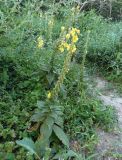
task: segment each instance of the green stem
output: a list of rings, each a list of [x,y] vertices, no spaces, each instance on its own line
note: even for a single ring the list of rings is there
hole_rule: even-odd
[[[71,61],[72,53],[68,52],[68,53],[64,62],[64,64],[61,72],[57,82],[52,92],[52,94],[53,98],[57,96],[58,96],[59,90],[60,92],[61,85],[62,85],[66,75],[68,71],[69,67]]]
[[[83,81],[84,71],[84,67],[86,58],[88,51],[88,44],[90,36],[90,31],[88,31],[86,39],[86,42],[84,47],[84,51],[82,63],[80,68],[81,68],[80,80],[79,85],[79,86],[80,91],[83,86]]]

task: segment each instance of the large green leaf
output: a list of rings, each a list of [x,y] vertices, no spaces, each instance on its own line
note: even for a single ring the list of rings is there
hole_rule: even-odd
[[[53,159],[62,159],[66,160],[74,157],[75,159],[79,160],[83,160],[83,158],[73,151],[71,150],[66,151],[68,150],[63,150],[61,151],[54,156]]]
[[[63,127],[63,118],[59,116],[58,116],[55,122],[55,124],[59,125],[57,126]]]
[[[54,121],[54,117],[53,119],[50,115],[45,121],[49,128],[49,129],[53,128]]]
[[[37,156],[36,149],[34,142],[30,139],[29,138],[25,138],[22,140],[17,140],[16,143],[21,146],[22,146],[28,150],[31,154],[36,154]]]
[[[47,77],[48,83],[51,85],[55,78],[55,75],[51,73],[50,73],[45,77]]]
[[[45,139],[41,140],[43,139],[39,139],[35,142],[36,150],[36,151],[40,157],[44,156],[46,148],[47,147],[49,147],[49,139]]]
[[[44,139],[49,139],[50,135],[51,136],[53,128],[54,120],[52,117],[48,117],[41,126],[40,128],[40,132],[42,135]]]
[[[66,135],[63,130],[63,129],[56,125],[55,126],[54,124],[53,129],[56,135],[62,142],[62,143],[68,147],[69,147],[69,141]]]
[[[45,102],[43,101],[38,101],[37,104],[38,108],[41,109],[45,106]]]
[[[32,114],[31,121],[36,122],[42,122],[43,121],[45,117],[44,118],[44,113],[42,113],[42,112],[38,110],[38,112],[37,110],[33,116]]]

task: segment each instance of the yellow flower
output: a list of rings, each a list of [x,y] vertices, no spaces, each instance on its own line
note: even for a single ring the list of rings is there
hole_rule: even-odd
[[[66,39],[69,39],[70,38],[70,34],[66,34]]]
[[[38,42],[38,48],[42,48],[44,43],[43,44],[43,40],[42,40]]]
[[[67,45],[66,48],[68,52],[70,49],[70,45]]]
[[[62,33],[65,29],[65,27],[63,25],[61,28]]]
[[[68,44],[64,41],[62,44],[62,46],[66,47],[67,45]]]
[[[53,26],[54,23],[53,20],[50,20],[48,23],[49,26]]]
[[[37,46],[39,47],[37,48],[42,48],[44,44],[44,42],[42,38],[40,36],[37,40],[38,42]]]
[[[72,26],[72,31],[76,32],[76,28],[73,28]]]
[[[78,36],[76,35],[75,34],[72,38],[72,42],[75,43],[78,41]]]
[[[77,34],[80,34],[80,30],[78,29],[76,30]]]
[[[47,98],[50,99],[52,95],[50,91],[47,95]]]
[[[68,52],[70,49],[70,44],[66,43],[64,43],[64,46],[67,50]]]
[[[64,48],[62,44],[59,46],[59,50],[61,53],[64,52]]]
[[[71,52],[74,53],[76,50],[77,49],[75,45],[74,44],[71,48]]]
[[[75,30],[73,28],[70,32],[70,33],[73,37],[75,34]]]
[[[80,30],[76,28],[72,28],[71,30],[71,34],[73,34],[74,36],[75,33],[80,34]]]

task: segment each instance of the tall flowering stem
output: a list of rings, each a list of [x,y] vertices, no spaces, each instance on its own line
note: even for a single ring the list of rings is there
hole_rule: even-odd
[[[83,81],[84,67],[86,58],[88,51],[88,44],[90,37],[90,31],[87,32],[86,42],[84,48],[83,60],[82,61],[80,69],[81,67],[80,71],[81,69],[80,78],[79,85],[78,86],[80,87],[77,87],[81,90],[82,89]]]
[[[56,82],[55,86],[52,91],[51,93],[50,91],[51,97],[49,98],[53,98],[57,96],[58,96],[58,94],[60,90],[61,86],[63,83],[66,75],[69,70],[71,59],[74,54],[76,50],[76,48],[75,44],[78,40],[78,34],[80,34],[80,30],[76,29],[77,28],[73,28],[69,30],[68,34],[66,34],[65,39],[65,41],[61,42],[60,46],[59,47],[60,52],[65,52],[63,51],[67,50],[67,54],[65,60],[64,59],[64,64],[59,77],[57,82]]]
[[[69,69],[70,62],[72,57],[72,53],[70,52],[69,51],[65,59],[63,67],[57,82],[53,90],[52,91],[52,97],[56,97],[58,94],[60,90],[61,86],[62,85],[66,75]]]

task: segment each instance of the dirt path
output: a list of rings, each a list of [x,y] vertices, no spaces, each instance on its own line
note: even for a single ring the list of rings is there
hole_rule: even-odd
[[[104,158],[100,158],[100,160],[122,160],[122,97],[118,95],[116,90],[115,89],[111,89],[107,86],[109,86],[109,83],[103,79],[99,77],[95,77],[93,81],[95,81],[95,87],[94,85],[96,92],[97,90],[98,95],[97,95],[100,100],[106,105],[112,106],[116,109],[118,117],[118,129],[113,132],[115,133],[108,133],[104,131],[99,129],[97,132],[98,132],[99,142],[97,146],[97,152]],[[112,156],[107,156],[110,155]]]

